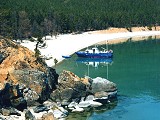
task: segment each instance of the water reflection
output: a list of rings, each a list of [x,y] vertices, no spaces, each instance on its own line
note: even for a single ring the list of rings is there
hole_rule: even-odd
[[[80,65],[77,67],[83,66],[83,71],[86,73],[84,74],[92,78],[101,77],[107,79],[108,79],[109,73],[109,65],[112,65],[113,63],[113,58],[77,58],[76,60],[76,64],[77,63]],[[103,75],[100,73],[104,73]]]
[[[84,65],[89,65],[96,68],[101,64],[102,65],[106,65],[114,63],[113,62],[112,58],[79,58],[75,61],[78,62],[86,64]]]

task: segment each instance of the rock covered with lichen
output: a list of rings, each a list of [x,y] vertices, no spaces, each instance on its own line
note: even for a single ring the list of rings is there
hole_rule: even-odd
[[[9,106],[17,108],[22,110],[28,107],[26,106],[39,104],[49,98],[49,95],[52,90],[56,89],[57,79],[58,81],[58,75],[55,70],[55,69],[48,67],[47,66],[43,59],[35,57],[34,52],[30,51],[29,49],[17,44],[10,40],[9,39],[1,38],[0,43],[0,107],[9,107]]]

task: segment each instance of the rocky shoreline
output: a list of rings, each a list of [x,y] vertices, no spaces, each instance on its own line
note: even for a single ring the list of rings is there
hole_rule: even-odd
[[[81,78],[69,71],[64,70],[63,72],[58,75],[55,69],[47,66],[43,59],[35,57],[34,53],[28,49],[22,46],[15,43],[9,39],[1,38],[0,43],[0,104],[0,119],[5,120],[5,119],[14,120],[54,120],[63,118],[67,117],[70,112],[82,112],[86,110],[86,108],[92,108],[102,106],[105,104],[109,103],[112,99],[117,97],[117,89],[116,84],[105,79],[100,77],[94,78],[94,79],[89,77]]]

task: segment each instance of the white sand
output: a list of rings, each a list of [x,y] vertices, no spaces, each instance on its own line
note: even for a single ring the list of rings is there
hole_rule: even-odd
[[[48,60],[46,60],[47,65],[50,66],[54,66],[54,58],[55,58],[59,61],[57,62],[61,62],[64,58],[62,58],[62,55],[71,55],[75,52],[80,50],[88,46],[90,46],[99,42],[107,40],[110,41],[112,41],[119,38],[127,38],[139,36],[145,36],[160,35],[160,31],[141,31],[137,32],[129,32],[106,34],[97,34],[94,32],[86,32],[82,34],[78,34],[74,35],[72,34],[68,34],[58,35],[56,39],[55,39],[54,35],[53,37],[47,36],[47,40],[46,41],[47,47],[44,49],[40,49],[41,53],[41,55],[44,55],[48,57],[52,57],[52,59]],[[21,44],[33,51],[35,47],[36,43],[37,42],[25,42]]]

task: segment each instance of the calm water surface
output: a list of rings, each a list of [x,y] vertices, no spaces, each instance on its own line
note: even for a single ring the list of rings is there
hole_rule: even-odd
[[[106,105],[99,109],[95,109],[81,113],[75,114],[71,113],[68,118],[70,120],[160,120],[160,40],[147,40],[135,42],[130,41],[114,45],[111,45],[108,47],[114,51],[114,56],[113,60],[109,64],[105,63],[98,63],[100,64],[93,63],[89,65],[78,61],[79,60],[75,54],[71,59],[65,60],[56,66],[57,72],[60,73],[63,69],[72,71],[79,76],[82,77],[89,74],[90,77],[94,78],[99,76],[104,78],[108,78],[111,81],[116,82],[118,89],[118,100]],[[105,47],[105,45],[102,45],[98,48]]]

